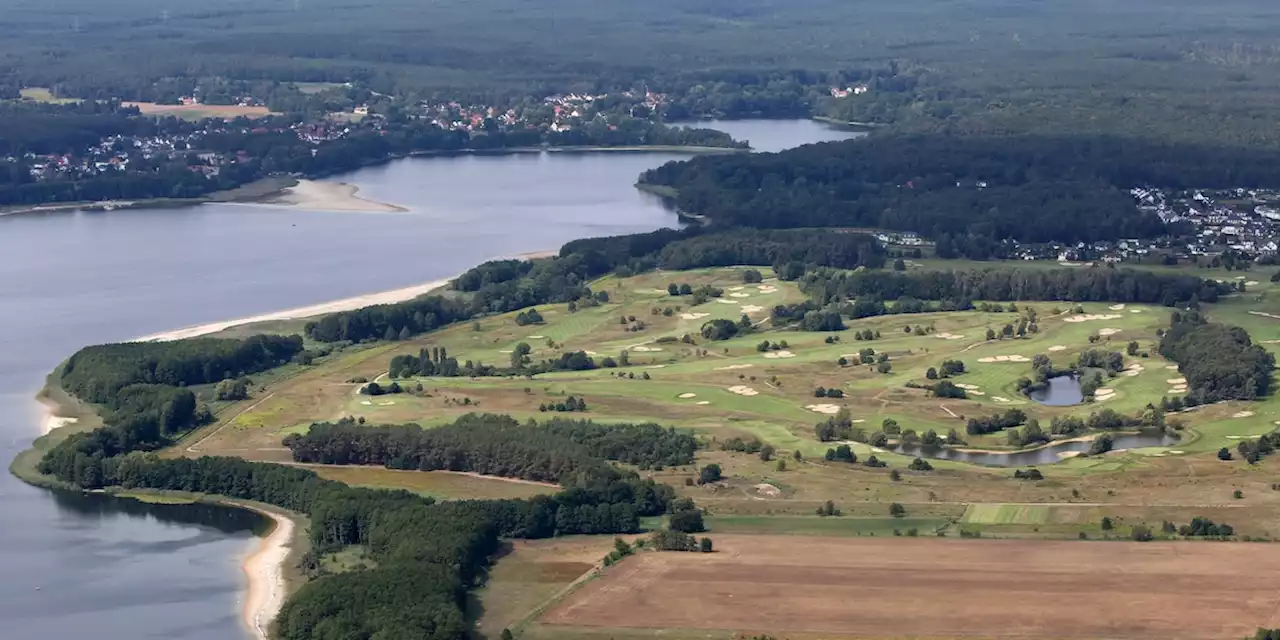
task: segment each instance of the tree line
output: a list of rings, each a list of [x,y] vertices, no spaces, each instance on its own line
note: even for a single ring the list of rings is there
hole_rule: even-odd
[[[1275,366],[1275,357],[1259,345],[1253,344],[1247,331],[1240,327],[1209,322],[1199,311],[1173,312],[1171,327],[1161,338],[1158,350],[1163,357],[1178,363],[1179,370],[1187,380],[1188,393],[1183,402],[1193,405],[1229,400],[1254,400],[1270,394],[1271,388],[1271,376]]]

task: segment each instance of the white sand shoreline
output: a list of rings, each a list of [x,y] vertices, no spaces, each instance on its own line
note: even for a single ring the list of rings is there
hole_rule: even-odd
[[[366,199],[358,196],[359,186],[348,183],[300,179],[294,186],[283,189],[280,193],[253,204],[276,205],[325,211],[376,212],[405,212],[409,209],[397,205]]]
[[[447,286],[451,279],[443,279],[403,288],[358,296],[281,311],[268,313],[236,319],[209,323],[152,334],[131,340],[135,342],[154,341],[171,341],[201,336],[252,323],[300,319],[343,311],[348,311],[368,306],[403,302]]]
[[[261,640],[268,640],[270,625],[280,611],[286,597],[286,586],[283,574],[284,563],[289,553],[293,537],[294,524],[291,519],[267,510],[245,505],[237,505],[255,511],[273,520],[274,526],[269,535],[261,539],[256,548],[245,559],[242,567],[248,579],[248,587],[243,608],[243,619],[255,637]]]

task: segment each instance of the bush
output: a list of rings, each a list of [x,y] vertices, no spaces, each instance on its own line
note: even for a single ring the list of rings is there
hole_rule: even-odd
[[[699,540],[699,548],[700,552],[705,553],[709,553],[713,552],[713,543],[711,539],[706,537],[704,537]]]
[[[685,509],[672,513],[669,518],[669,528],[672,530],[687,533],[696,533],[705,531],[702,510],[696,509]]]
[[[897,518],[901,518],[905,516],[906,512],[905,508],[902,504],[894,502],[890,505],[889,512],[892,517]]]
[[[719,482],[722,477],[721,467],[717,464],[712,463],[705,466],[699,471],[699,484],[705,484]]]

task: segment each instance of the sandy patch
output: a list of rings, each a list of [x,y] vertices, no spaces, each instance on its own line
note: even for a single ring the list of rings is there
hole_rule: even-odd
[[[744,369],[753,367],[755,365],[749,364],[736,364],[723,367],[716,368],[717,371],[722,371]]]
[[[1246,287],[1247,286],[1256,286],[1260,283],[1257,281],[1250,280],[1245,282]]]
[[[226,321],[221,321],[153,334],[138,338],[134,341],[172,341],[215,333],[232,327],[261,322],[298,319],[378,305],[407,301],[444,287],[448,285],[449,279],[443,279],[405,288],[358,296],[324,303]]]
[[[1103,328],[1098,331],[1098,335],[1105,337],[1109,336],[1114,335],[1121,332],[1121,329],[1115,328]]]
[[[41,423],[42,434],[47,434],[56,429],[64,427],[78,422],[78,418],[72,418],[54,415],[50,406],[42,402],[40,404],[43,415]]]
[[[1178,369],[1178,365],[1175,364],[1165,365],[1165,369],[1175,371],[1179,370]]]
[[[289,519],[269,511],[253,509],[273,520],[275,525],[270,534],[261,540],[256,551],[246,558],[243,567],[249,583],[244,605],[244,619],[256,637],[265,640],[269,637],[268,633],[270,624],[278,613],[284,601],[286,590],[282,567],[288,555],[294,527],[293,522]]]
[[[963,339],[964,335],[959,334],[955,334],[947,332],[943,332],[934,334],[934,337],[947,340],[952,340]]]
[[[630,348],[631,350],[639,352],[660,352],[664,350],[659,347],[652,347],[641,345]]]
[[[697,320],[712,315],[708,313],[683,313],[681,316],[682,319],[687,320]]]
[[[696,397],[696,393],[683,393],[679,395],[678,394],[678,398],[683,399],[688,399]]]
[[[1100,397],[1113,395],[1115,392],[1115,390],[1110,388],[1100,388],[1095,391],[1095,397]]]
[[[644,368],[648,369],[661,369],[666,367],[666,365],[664,364],[660,364],[656,365],[651,365]]]
[[[976,390],[971,390],[966,392],[969,395],[980,396],[986,396],[985,392]]]
[[[1246,418],[1255,415],[1255,412],[1245,410],[1247,411],[1240,411],[1232,414],[1231,418]]]
[[[980,389],[980,386],[971,384],[963,383],[956,383],[955,386],[964,389],[969,390],[973,390]]]
[[[1048,348],[1048,351],[1053,352],[1065,351],[1068,347],[1064,345],[1053,345]]]
[[[984,363],[1007,363],[1011,362],[1016,363],[1021,363],[1030,362],[1030,359],[1020,355],[1000,355],[996,356],[979,358],[977,362]]]
[[[811,405],[806,405],[805,408],[818,413],[833,415],[839,412],[840,406],[833,404],[815,404]]]
[[[734,287],[729,287],[728,290],[732,292],[739,291],[743,290],[746,287],[742,286],[732,286]]]
[[[1145,311],[1142,309],[1132,309],[1128,311],[1132,314],[1142,313]]]
[[[500,350],[500,353],[505,354],[509,354],[513,353],[513,350]]]
[[[992,396],[992,400],[1001,403],[1008,403],[1013,401],[1005,397],[997,396]]]
[[[1109,310],[1116,311],[1125,309],[1126,305],[1122,303],[1109,306]]]
[[[794,353],[788,350],[781,350],[774,352],[769,352],[764,355],[765,358],[770,359],[782,359],[795,357]]]
[[[1188,382],[1185,377],[1175,378],[1167,379],[1166,382],[1171,385],[1184,385]]]
[[[362,405],[371,406],[373,405],[372,401],[366,400],[362,401],[361,402]]]
[[[759,392],[748,386],[742,385],[735,385],[727,388],[727,390],[735,394],[745,396],[757,396]]]
[[[729,294],[731,297],[738,298],[745,298],[750,297],[751,294],[744,292],[734,292]]]
[[[542,335],[531,335],[526,338],[535,340],[539,339],[543,339],[546,337]]]
[[[324,211],[365,212],[404,212],[408,210],[403,207],[361,198],[356,195],[359,190],[357,186],[339,182],[304,180],[299,180],[295,186],[284,189],[280,194],[265,200],[263,204],[280,205]]]
[[[762,284],[757,286],[758,291],[762,293],[773,293],[777,291],[776,286],[766,284]]]
[[[753,486],[758,494],[764,495],[770,497],[778,497],[781,492],[779,488],[773,485],[766,483],[762,483]]]
[[[1185,385],[1181,385],[1172,387],[1166,392],[1169,394],[1177,394],[1186,393],[1188,389]]]
[[[745,305],[740,308],[742,313],[747,314],[763,311],[763,307],[756,305]]]
[[[707,401],[703,400],[705,401],[699,401],[694,404],[698,405],[709,405],[710,403],[711,402]]]
[[[716,302],[723,304],[737,304],[735,301],[722,298],[718,298],[717,297]]]
[[[1120,314],[1077,314],[1064,319],[1065,322],[1077,323],[1089,321],[1102,320],[1107,320],[1116,319],[1122,317]]]
[[[1280,315],[1265,312],[1255,311],[1248,311],[1249,314],[1261,316],[1270,318],[1275,319],[1280,319]]]

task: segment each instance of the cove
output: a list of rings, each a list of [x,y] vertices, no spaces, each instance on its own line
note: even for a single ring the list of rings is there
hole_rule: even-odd
[[[127,340],[161,331],[292,308],[450,277],[487,259],[553,249],[575,238],[649,231],[678,223],[659,199],[632,187],[641,171],[688,156],[670,153],[546,153],[401,159],[330,179],[358,185],[361,196],[401,205],[409,211],[392,213],[330,212],[230,204],[168,209],[132,209],[100,213],[66,212],[0,217],[0,457],[7,462],[39,435],[40,411],[32,399],[56,364],[84,345]],[[186,516],[199,506],[149,505],[102,496],[68,496],[28,486],[6,473],[0,479],[0,568],[0,627],[6,640],[89,637],[221,640],[248,636],[238,610],[245,583],[238,558],[249,552],[257,521],[231,508],[207,517]],[[810,121],[739,121],[722,124],[733,136],[779,147],[848,137],[852,134]]]

